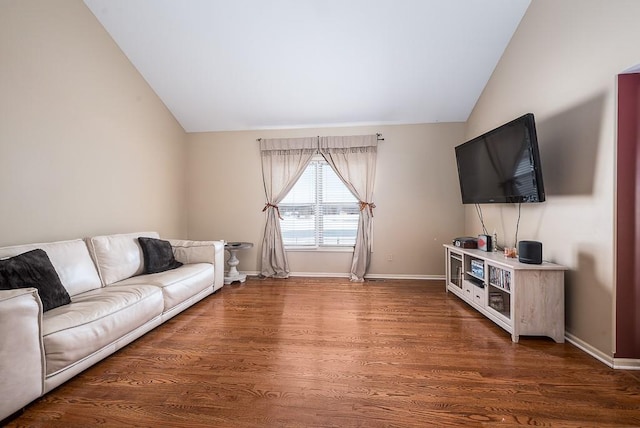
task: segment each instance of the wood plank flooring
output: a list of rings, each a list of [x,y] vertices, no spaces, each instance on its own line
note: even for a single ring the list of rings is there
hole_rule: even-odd
[[[621,427],[640,426],[640,372],[612,370],[568,343],[558,344],[547,338],[521,338],[519,345],[511,342],[510,336],[453,295],[445,293],[442,281],[391,281],[352,283],[345,279],[317,279],[259,280],[251,277],[244,285],[234,284],[224,288],[28,406],[25,411],[7,426],[53,427],[126,426],[170,427],[435,427],[484,426]]]

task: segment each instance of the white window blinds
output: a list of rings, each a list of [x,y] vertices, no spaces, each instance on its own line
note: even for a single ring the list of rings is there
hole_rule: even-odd
[[[359,215],[359,206],[357,200],[339,179],[331,167],[322,157],[318,156],[311,161],[298,181],[284,199],[279,203],[279,210],[282,217],[281,224],[283,242],[286,248],[354,247]]]

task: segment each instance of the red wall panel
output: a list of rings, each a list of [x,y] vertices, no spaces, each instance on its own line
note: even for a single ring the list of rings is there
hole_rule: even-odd
[[[616,250],[616,358],[640,358],[640,155],[640,74],[623,74],[618,76],[617,193],[616,225],[617,229]]]

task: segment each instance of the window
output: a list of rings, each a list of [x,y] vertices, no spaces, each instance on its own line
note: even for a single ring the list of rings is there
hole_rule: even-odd
[[[280,216],[285,220],[281,220],[281,229],[285,248],[354,247],[359,215],[359,208],[358,201],[345,186],[324,158],[317,156],[311,161],[298,181],[279,205]]]

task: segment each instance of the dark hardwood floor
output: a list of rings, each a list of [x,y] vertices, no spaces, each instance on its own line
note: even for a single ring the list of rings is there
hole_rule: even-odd
[[[123,426],[173,427],[357,427],[494,426],[621,427],[640,426],[640,372],[613,370],[568,343],[558,344],[547,338],[521,338],[519,345],[512,343],[508,334],[445,290],[442,282],[418,281],[391,281],[352,283],[345,279],[317,279],[259,280],[251,277],[244,285],[234,284],[224,288],[28,406],[9,426],[56,427]]]

